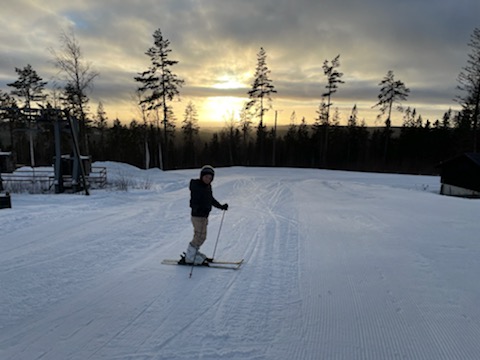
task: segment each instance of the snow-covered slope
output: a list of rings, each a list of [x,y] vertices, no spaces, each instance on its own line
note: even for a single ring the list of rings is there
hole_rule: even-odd
[[[7,360],[59,359],[210,359],[477,359],[480,352],[480,289],[478,285],[480,242],[479,201],[438,196],[439,178],[431,177],[294,169],[228,168],[218,169],[213,185],[216,198],[231,205],[225,217],[216,252],[216,258],[227,260],[246,259],[239,272],[195,267],[192,278],[188,278],[189,268],[161,265],[162,258],[176,258],[184,251],[192,235],[188,204],[188,180],[198,176],[198,170],[169,171],[141,170],[121,164],[107,163],[110,180],[129,183],[130,191],[94,190],[91,195],[12,195],[13,209],[0,210],[0,358]],[[202,249],[209,256],[213,251],[222,213],[215,209],[210,216],[209,237]]]

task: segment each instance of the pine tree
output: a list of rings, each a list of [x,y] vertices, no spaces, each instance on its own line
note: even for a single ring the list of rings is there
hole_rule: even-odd
[[[323,143],[323,149],[320,150],[322,155],[320,161],[323,166],[327,166],[327,160],[329,140],[328,138],[329,134],[330,116],[330,109],[333,104],[331,99],[333,94],[338,90],[338,85],[344,83],[340,78],[344,75],[336,69],[340,66],[340,60],[339,62],[340,55],[337,55],[331,62],[331,63],[327,60],[324,61],[323,66],[324,74],[327,78],[326,92],[322,94],[322,105],[323,109],[321,110],[322,114],[321,116],[324,127],[325,127]]]
[[[378,85],[381,86],[380,93],[378,96],[378,101],[373,107],[380,106],[380,113],[379,117],[383,115],[387,114],[386,124],[391,125],[391,115],[394,104],[397,104],[397,110],[403,113],[403,109],[401,105],[401,102],[406,100],[408,96],[410,91],[401,80],[395,80],[393,71],[390,70],[385,77]]]
[[[330,63],[325,59],[323,66],[324,73],[327,77],[327,83],[326,87],[327,91],[322,95],[326,100],[326,111],[327,123],[329,122],[330,116],[330,109],[333,104],[331,100],[332,95],[338,90],[338,85],[345,83],[340,78],[344,75],[336,69],[341,65],[339,59],[340,55],[337,55]]]
[[[147,50],[146,54],[150,59],[151,63],[148,69],[134,78],[140,84],[138,91],[143,95],[140,104],[147,104],[147,110],[157,110],[161,107],[163,114],[164,141],[165,145],[164,152],[167,153],[168,137],[168,132],[172,125],[172,111],[169,103],[179,96],[179,90],[185,82],[172,72],[171,68],[179,62],[168,58],[171,51],[170,47],[170,40],[164,38],[160,28],[153,33],[154,45]]]
[[[46,96],[43,92],[47,83],[41,80],[43,79],[33,70],[31,65],[29,64],[22,69],[16,67],[15,70],[18,75],[18,80],[12,83],[6,85],[15,89],[10,92],[14,95],[23,100],[25,108],[29,110],[31,109],[31,102],[40,102],[45,100]]]
[[[301,121],[297,128],[297,134],[296,136],[298,144],[297,151],[297,165],[306,166],[311,165],[311,159],[307,156],[310,152],[310,140],[308,126],[304,116]]]
[[[265,125],[260,121],[257,127],[256,136],[256,155],[257,161],[256,165],[265,165],[265,144],[267,136],[267,130]]]
[[[250,100],[247,104],[247,110],[255,106],[255,113],[260,119],[259,124],[259,128],[263,128],[263,116],[271,107],[271,94],[277,93],[271,80],[269,77],[271,71],[268,68],[266,62],[267,55],[265,50],[261,47],[259,52],[257,55],[257,65],[252,88],[248,93]]]
[[[226,150],[223,154],[228,155],[225,159],[226,165],[233,166],[236,164],[237,154],[240,147],[241,141],[241,133],[238,128],[239,124],[235,118],[235,113],[232,111],[225,120],[225,126],[221,133],[222,139],[225,145]]]
[[[100,133],[100,158],[101,160],[105,160],[105,133],[107,129],[107,121],[108,119],[102,102],[99,102],[98,106],[97,107],[97,113],[95,119],[95,123],[96,127]]]
[[[478,125],[480,114],[480,28],[475,28],[472,34],[468,46],[472,49],[468,56],[467,64],[457,78],[460,84],[457,88],[465,94],[457,97],[457,101],[462,105],[463,111],[466,116],[470,117],[470,121],[473,134],[473,151],[477,153],[478,147]]]
[[[347,140],[347,162],[353,165],[357,168],[359,161],[366,152],[368,140],[368,133],[367,128],[365,124],[365,120],[359,121],[358,114],[357,105],[354,105],[351,113],[348,119],[347,130],[348,135]]]
[[[397,104],[397,110],[403,113],[401,102],[406,100],[410,91],[401,80],[395,80],[393,71],[391,69],[379,84],[381,86],[380,93],[378,96],[378,102],[373,107],[380,106],[380,113],[379,118],[387,112],[387,118],[385,122],[385,136],[383,160],[385,164],[387,160],[389,141],[391,134],[391,115],[394,104]]]
[[[354,160],[354,155],[356,156],[358,153],[358,138],[357,134],[358,130],[358,112],[356,103],[352,109],[351,114],[348,120],[347,125],[348,136],[347,145],[347,162]]]
[[[328,145],[328,138],[329,128],[327,112],[327,105],[323,96],[321,102],[316,112],[317,114],[313,127],[313,131],[312,138],[316,147],[318,150],[318,162],[319,166],[325,165],[326,161],[327,154],[326,153]]]
[[[290,117],[290,123],[287,131],[284,137],[284,140],[286,149],[286,158],[285,160],[287,165],[290,166],[295,165],[295,160],[297,148],[298,139],[297,135],[296,114],[294,110]]]
[[[183,123],[182,128],[183,135],[184,141],[184,164],[187,166],[197,166],[197,157],[195,153],[195,139],[199,132],[198,119],[197,111],[195,105],[191,102],[189,102],[185,110]]]
[[[243,165],[248,165],[248,152],[249,146],[250,134],[252,130],[251,123],[252,125],[251,117],[252,117],[245,104],[241,110],[240,113],[239,127],[242,135],[242,161]]]
[[[8,119],[8,124],[10,141],[10,145],[12,150],[14,149],[14,135],[13,137],[15,127],[18,120],[18,110],[17,112],[18,107],[16,102],[14,98],[9,95],[10,94],[3,92],[0,88],[0,107],[2,111],[0,111],[0,123]]]
[[[27,112],[27,116],[28,128],[25,130],[29,133],[30,153],[30,162],[32,167],[36,166],[35,158],[34,133],[39,132],[36,128],[36,124],[30,115],[31,103],[45,100],[46,96],[43,94],[44,88],[47,82],[42,81],[42,78],[32,68],[30,64],[23,68],[24,69],[16,68],[15,69],[19,77],[17,81],[6,85],[15,88],[10,93],[20,98],[24,101],[24,108]]]

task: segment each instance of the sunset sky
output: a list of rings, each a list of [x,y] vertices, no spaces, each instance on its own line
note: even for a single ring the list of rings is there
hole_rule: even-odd
[[[268,112],[266,118],[267,127],[273,123],[274,110],[278,110],[279,122],[288,124],[294,110],[298,124],[304,116],[308,123],[313,123],[326,83],[322,68],[324,60],[331,60],[339,53],[344,82],[333,98],[334,107],[339,109],[341,123],[345,124],[353,106],[357,105],[359,118],[374,126],[378,109],[372,109],[379,93],[379,83],[390,69],[412,91],[405,105],[415,109],[425,119],[436,121],[450,108],[458,110],[458,104],[452,100],[457,94],[457,76],[466,64],[469,38],[475,27],[480,27],[480,0],[177,0],[84,0],[75,2],[60,0],[3,0],[0,13],[0,89],[8,93],[12,90],[5,85],[17,79],[15,68],[30,64],[44,80],[51,82],[56,73],[49,48],[59,49],[60,33],[73,30],[85,57],[99,74],[90,96],[90,109],[93,114],[99,101],[103,103],[110,121],[117,117],[127,124],[133,118],[140,120],[133,94],[138,85],[133,79],[136,74],[147,69],[150,61],[144,52],[153,44],[152,34],[158,27],[171,43],[170,59],[180,61],[172,70],[185,81],[180,100],[174,104],[178,127],[181,123],[187,103],[191,101],[196,105],[201,123],[214,121],[221,125],[232,113],[236,116],[245,101],[252,82],[260,46],[266,50],[270,76],[278,93],[273,96],[273,110]],[[402,114],[394,113],[393,125],[402,125]]]

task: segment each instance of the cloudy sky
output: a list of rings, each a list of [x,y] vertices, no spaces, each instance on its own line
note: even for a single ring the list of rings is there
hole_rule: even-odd
[[[424,119],[437,120],[450,108],[459,108],[453,99],[457,94],[457,77],[467,59],[469,38],[475,27],[480,27],[480,1],[476,0],[130,0],[85,0],[75,1],[53,0],[3,0],[0,14],[0,90],[10,92],[6,84],[17,79],[15,68],[30,64],[43,79],[51,82],[56,74],[49,49],[59,49],[60,33],[73,30],[85,57],[100,74],[91,93],[91,111],[95,112],[99,100],[103,103],[109,119],[117,118],[126,122],[139,117],[133,95],[138,84],[132,79],[136,74],[147,69],[149,62],[145,52],[153,43],[152,33],[159,28],[171,44],[170,59],[180,61],[172,70],[186,82],[181,91],[181,100],[175,104],[175,113],[179,123],[183,118],[185,106],[191,101],[196,105],[201,121],[223,121],[239,111],[251,86],[260,47],[265,49],[273,83],[278,93],[273,96],[273,109],[278,110],[279,122],[290,123],[293,110],[298,123],[304,116],[308,124],[313,122],[326,84],[322,63],[339,55],[344,82],[332,99],[339,110],[341,123],[345,123],[354,105],[359,109],[359,117],[374,126],[378,110],[371,108],[376,102],[380,88],[378,84],[390,70],[412,91],[405,105],[415,109]],[[396,113],[393,118],[394,125],[402,124],[402,116]],[[272,121],[274,112],[270,111],[267,116],[267,125]]]

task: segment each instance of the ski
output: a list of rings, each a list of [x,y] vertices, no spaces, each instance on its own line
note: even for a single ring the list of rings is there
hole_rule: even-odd
[[[215,264],[222,264],[237,265],[241,265],[244,261],[244,259],[239,260],[241,261],[230,261],[214,260],[208,263]]]
[[[243,263],[243,259],[239,261],[215,261],[202,264],[195,265],[195,266],[200,267],[204,267],[222,269],[236,270],[240,268]],[[162,261],[162,264],[167,265],[193,266],[192,265],[192,264],[183,263],[179,263],[179,260],[170,259],[166,259]]]

